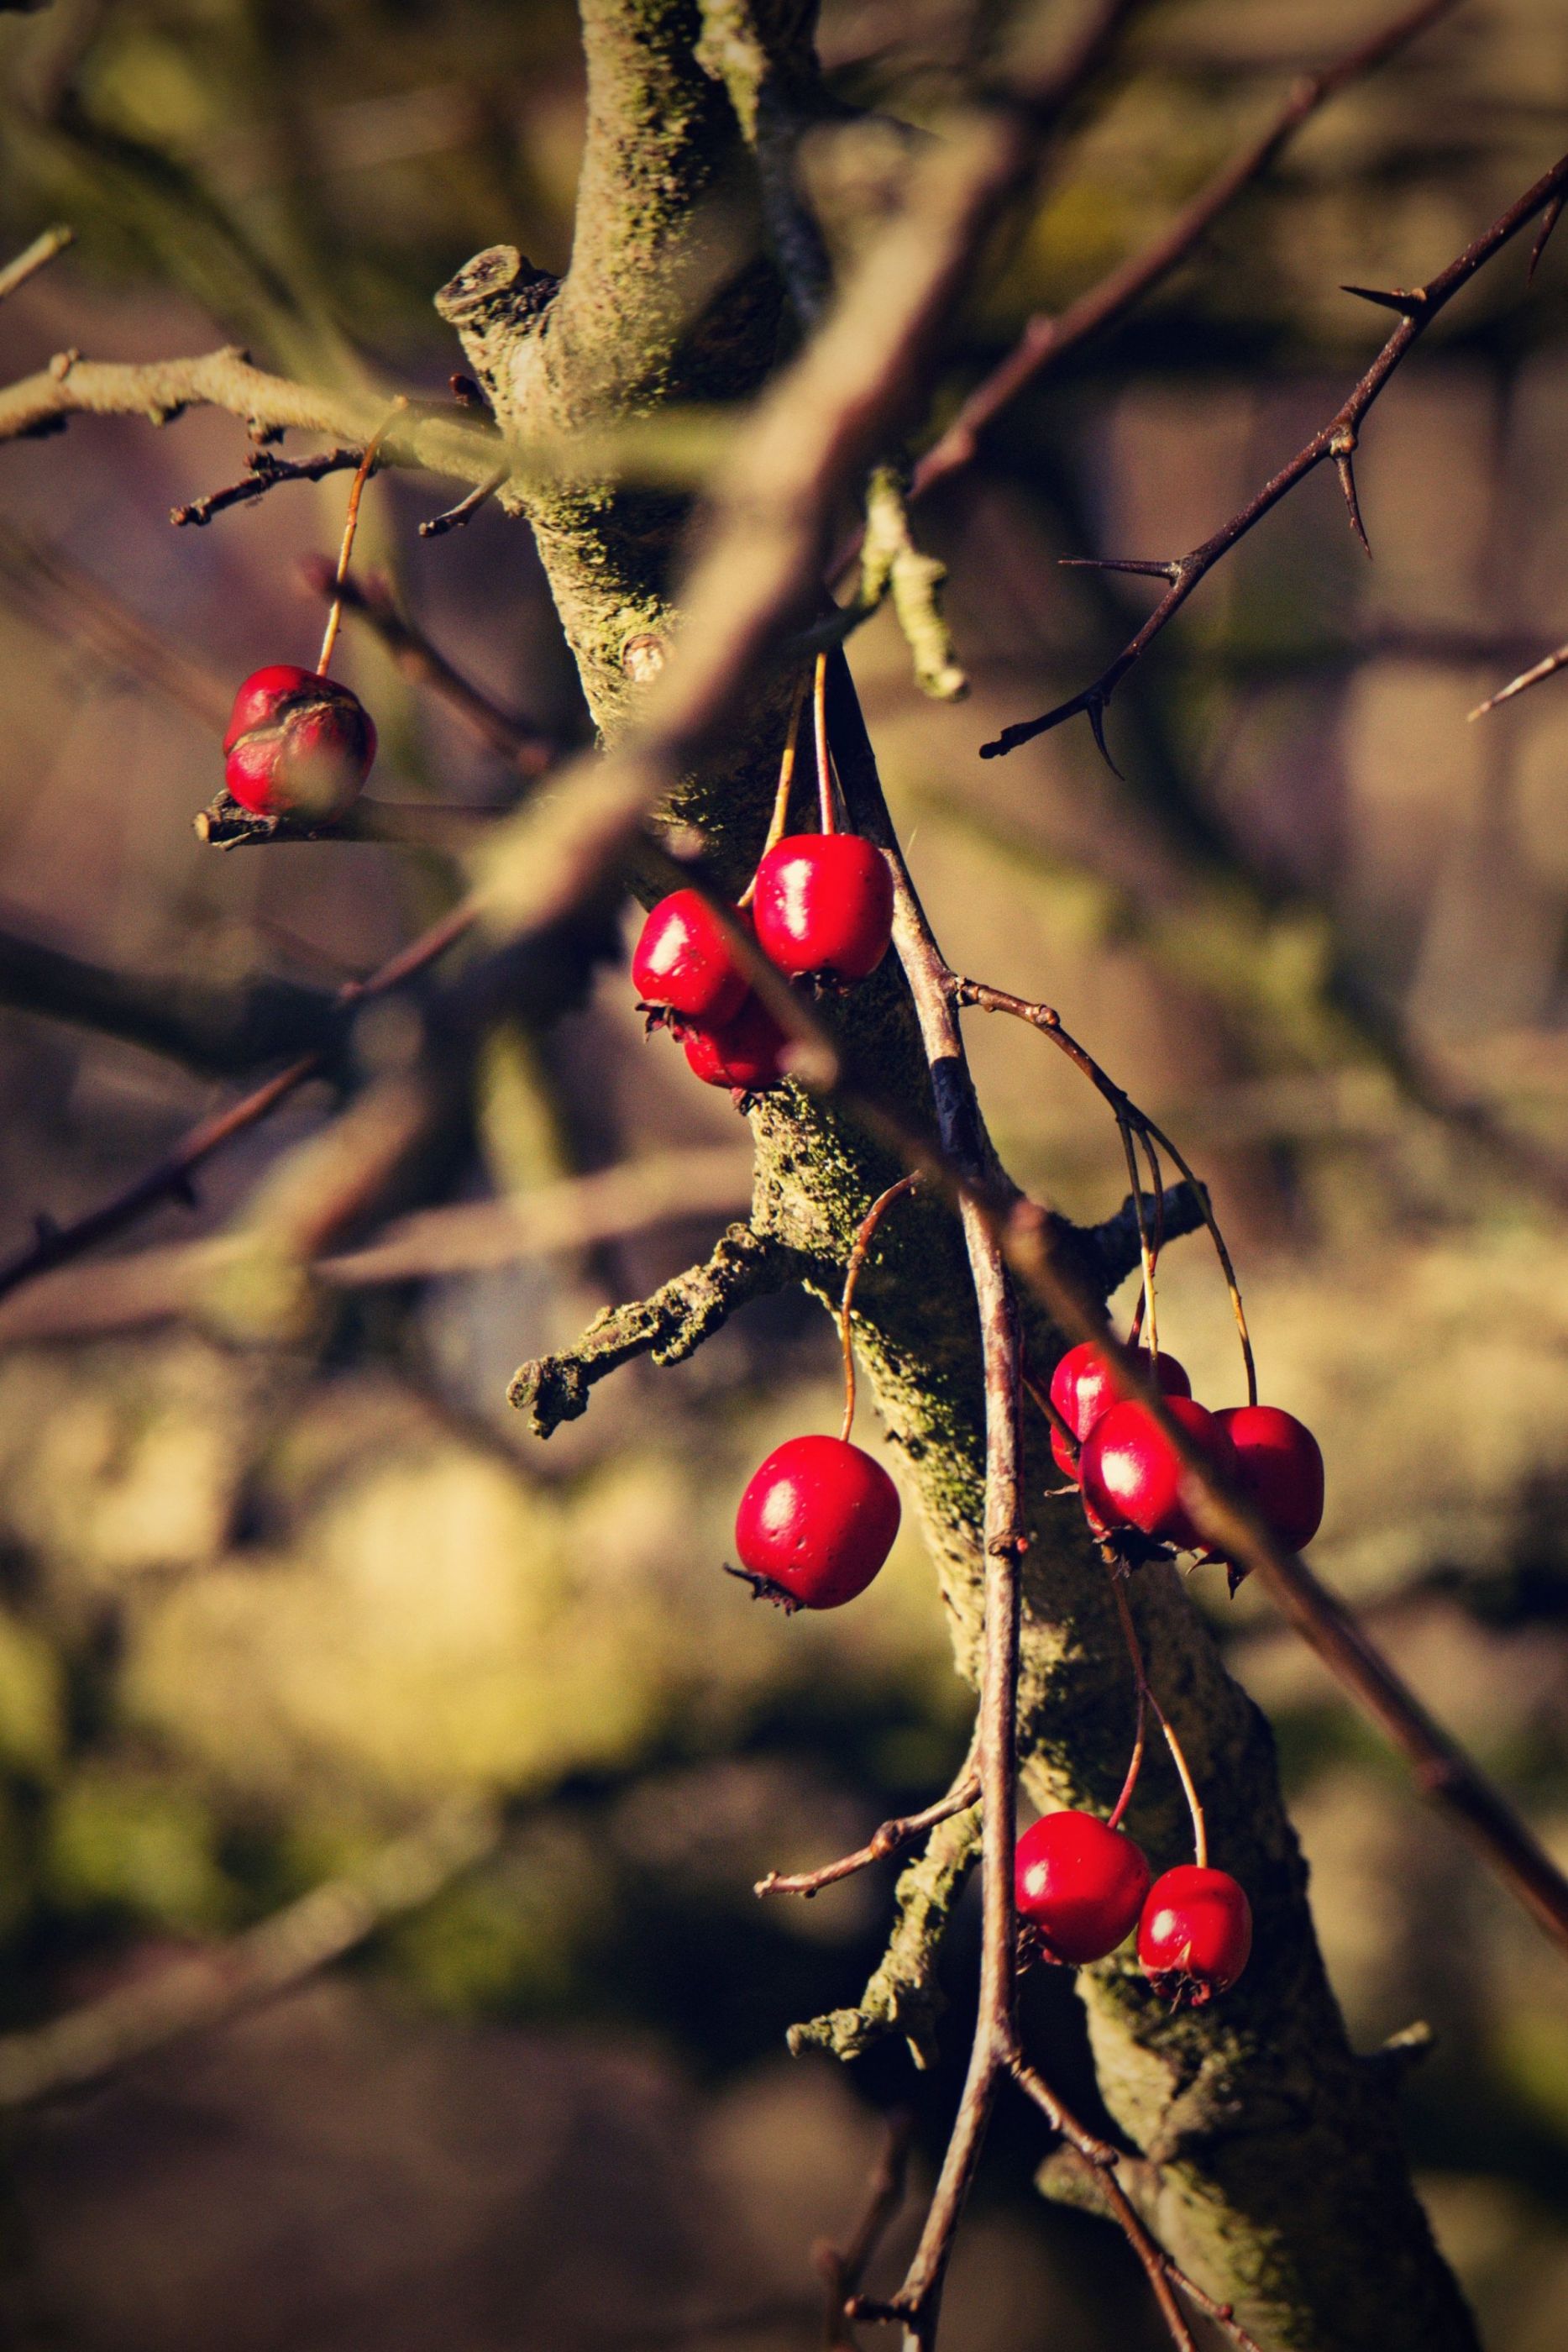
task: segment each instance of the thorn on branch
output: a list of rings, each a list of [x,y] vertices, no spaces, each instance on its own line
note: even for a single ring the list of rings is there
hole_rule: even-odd
[[[1372,561],[1372,552],[1361,515],[1354,473],[1352,454],[1355,446],[1354,436],[1348,433],[1336,437],[1330,448],[1343,494],[1346,503],[1353,530],[1367,559]]]
[[[1180,580],[1185,559],[1154,560],[1086,556],[1058,558],[1059,568],[1082,568],[1160,578],[1174,585]]]
[[[1340,290],[1375,306],[1392,310],[1403,317],[1416,318],[1427,305],[1427,298],[1425,289],[1383,289],[1345,283]]]
[[[4,300],[75,241],[75,230],[67,225],[56,225],[44,231],[7,265],[0,268],[0,302]]]
[[[1543,212],[1531,248],[1527,267],[1526,278],[1527,287],[1533,283],[1534,277],[1553,231],[1562,216],[1566,197],[1560,192]]]
[[[1565,644],[1516,677],[1501,688],[1474,708],[1468,715],[1471,722],[1568,667],[1568,644]]]

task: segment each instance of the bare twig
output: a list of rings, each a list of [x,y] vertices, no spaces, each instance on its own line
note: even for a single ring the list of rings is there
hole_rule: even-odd
[[[344,581],[339,590],[331,563],[319,557],[306,560],[304,576],[312,592],[329,600],[340,592],[345,611],[361,620],[405,677],[440,697],[486,746],[530,779],[540,775],[559,756],[562,746],[557,738],[538,723],[505,711],[454,667],[430,638],[402,612],[385,578],[374,572]]]
[[[37,2029],[0,2037],[0,2109],[15,2109],[101,2081],[132,2062],[285,1992],[344,1956],[390,1919],[425,1904],[496,1849],[504,1827],[498,1811],[467,1801],[447,1807],[389,1846],[364,1869],[323,1885],[225,1945],[183,1958]]]
[[[57,548],[41,545],[19,531],[0,525],[0,592],[57,637],[79,639],[102,663],[155,689],[205,727],[220,734],[229,717],[233,693],[217,673],[162,636],[89,572]]]
[[[858,2289],[883,2236],[902,2207],[906,2191],[909,2159],[915,2137],[915,2116],[902,2109],[888,2117],[883,2147],[868,2187],[867,2204],[847,2247],[841,2250],[828,2242],[817,2245],[813,2260],[828,2291],[823,2341],[824,2352],[860,2352],[846,2315],[846,2305]]]
[[[329,1056],[319,1050],[301,1055],[242,1099],[196,1124],[162,1160],[96,1209],[63,1226],[43,1220],[35,1242],[0,1265],[0,1300],[35,1276],[65,1264],[129,1226],[152,1208],[172,1199],[194,1203],[194,1176],[204,1163],[236,1136],[258,1124],[304,1083],[326,1071]],[[364,981],[350,982],[338,992],[337,1003],[342,1010],[388,992],[436,961],[473,926],[476,911],[472,902],[463,903]]]
[[[756,1895],[791,1894],[810,1898],[829,1885],[834,1884],[875,1863],[899,1853],[942,1822],[973,1805],[979,1793],[979,1778],[971,1757],[946,1795],[912,1815],[885,1821],[862,1848],[834,1862],[810,1872],[789,1874],[770,1872],[755,1885]]]
[[[1471,709],[1468,715],[1472,721],[1488,713],[1521,693],[1551,677],[1568,666],[1568,644],[1565,644],[1515,677],[1506,685]]]
[[[75,230],[68,226],[56,225],[45,230],[7,265],[0,268],[0,302],[7,298],[75,241]]]
[[[1326,462],[1335,467],[1355,533],[1364,542],[1352,462],[1364,419],[1401,362],[1448,303],[1489,261],[1544,210],[1568,184],[1568,159],[1565,155],[1424,288],[1384,291],[1355,288],[1348,289],[1398,313],[1399,322],[1338,410],[1245,505],[1206,541],[1181,556],[1166,560],[1097,559],[1112,568],[1143,570],[1167,582],[1166,592],[1142,626],[1092,683],[1036,719],[1014,724],[980,750],[982,758],[1005,754],[1077,714],[1086,715],[1103,752],[1103,716],[1115,688],[1215,565],[1306,477]]]
[[[418,534],[422,539],[435,539],[465,526],[486,505],[493,499],[507,480],[507,469],[498,469],[486,481],[478,485],[455,505],[419,524]]]
[[[974,461],[980,436],[1016,395],[1074,348],[1114,323],[1193,253],[1219,216],[1268,170],[1298,131],[1334,95],[1377,68],[1457,5],[1457,0],[1423,0],[1330,65],[1297,82],[1264,131],[1227,163],[1158,236],[1055,316],[1039,314],[1030,320],[1015,350],[969,394],[948,426],[915,466],[909,495],[917,499]]]
[[[265,447],[256,450],[246,461],[246,472],[240,480],[171,510],[170,520],[175,527],[204,527],[215,516],[233,508],[259,499],[280,484],[294,481],[318,482],[340,472],[355,470],[363,457],[361,446],[340,446],[303,457],[286,458]]]

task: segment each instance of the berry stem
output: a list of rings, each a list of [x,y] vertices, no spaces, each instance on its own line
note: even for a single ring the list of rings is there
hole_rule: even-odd
[[[341,590],[348,577],[364,488],[386,435],[408,404],[405,395],[399,395],[383,421],[366,446],[350,488],[342,539],[334,582],[334,594],[329,612],[317,668],[319,676],[327,676],[340,628],[343,605]]]
[[[1113,1594],[1138,1691],[1139,1705],[1136,1737],[1127,1778],[1107,1825],[1117,1828],[1131,1801],[1142,1764],[1145,1748],[1145,1710],[1152,1710],[1159,1723],[1187,1802],[1194,1832],[1195,1860],[1198,1867],[1207,1866],[1207,1826],[1200,1801],[1178,1737],[1148,1683],[1141,1648],[1119,1569],[1109,1559],[1105,1559]]]
[[[848,1443],[852,1433],[856,1401],[856,1379],[851,1320],[853,1296],[862,1266],[883,1214],[896,1199],[913,1191],[921,1180],[918,1171],[898,1180],[875,1199],[858,1230],[847,1262],[840,1311],[840,1325],[844,1370],[845,1409],[841,1435]]]
[[[1164,1131],[1142,1113],[1135,1114],[1144,1135],[1165,1150],[1192,1189],[1213,1243],[1228,1291],[1239,1337],[1246,1374],[1249,1405],[1258,1402],[1258,1385],[1255,1360],[1240,1288],[1228,1246],[1209,1202],[1207,1192],[1195,1175],[1189,1164]]]
[[[1127,1114],[1118,1107],[1115,1114],[1128,1169],[1131,1190],[1138,1232],[1143,1283],[1139,1309],[1133,1327],[1132,1344],[1136,1344],[1145,1318],[1147,1325],[1147,1346],[1152,1359],[1157,1351],[1157,1332],[1155,1286],[1155,1265],[1144,1205],[1143,1181],[1138,1164],[1132,1129]]]
[[[775,847],[787,830],[789,803],[795,773],[800,714],[806,689],[806,679],[803,674],[794,688],[772,814],[758,864]],[[743,908],[750,904],[755,895],[757,878],[756,871],[737,904]]]
[[[832,835],[838,828],[833,797],[832,776],[826,720],[826,691],[827,655],[820,654],[816,660],[813,692],[813,712],[821,824],[823,835]]]

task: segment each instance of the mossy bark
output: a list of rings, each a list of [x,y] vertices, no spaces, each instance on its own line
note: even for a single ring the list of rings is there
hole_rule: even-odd
[[[1239,1987],[1206,2010],[1168,2014],[1127,1962],[1113,1959],[1080,1976],[1103,2093],[1115,2121],[1160,2168],[1156,2223],[1172,2253],[1213,2294],[1231,2300],[1265,2344],[1343,2352],[1458,2352],[1476,2344],[1472,2325],[1411,2188],[1385,2074],[1354,2055],[1315,1948],[1301,1854],[1283,1808],[1270,1730],[1224,1665],[1173,1570],[1156,1566],[1135,1577],[1133,1601],[1158,1694],[1178,1725],[1208,1809],[1213,1853],[1249,1890],[1257,1926],[1254,1959]],[[725,89],[695,62],[703,26],[696,0],[584,0],[591,109],[574,260],[558,292],[510,256],[476,292],[460,278],[442,300],[508,429],[584,425],[682,399],[744,396],[768,373],[780,336],[780,291],[758,249],[745,152]],[[983,1409],[975,1304],[956,1221],[937,1201],[918,1199],[893,1219],[859,1292],[859,1333],[881,1413],[927,1532],[961,1672],[973,1682],[980,1632]],[[1108,1807],[1124,1772],[1133,1720],[1128,1668],[1102,1566],[1071,1509],[1042,1498],[1055,1477],[1040,1424],[1030,1431],[1030,1486],[1038,1502],[1026,1568],[1019,1760],[1034,1798]],[[634,718],[638,689],[680,625],[672,560],[684,509],[664,494],[611,490],[533,497],[528,513],[597,724],[612,738]],[[830,1299],[868,1200],[900,1171],[840,1112],[788,1084],[756,1107],[755,1233],[793,1253],[810,1284]],[[722,762],[689,779],[669,814],[700,826],[716,870],[738,886],[760,842],[779,757],[785,684],[759,679],[752,726]],[[887,967],[829,1012],[852,1060],[874,1069],[911,1125],[929,1119],[931,1087],[902,976]],[[1157,1866],[1188,1858],[1187,1832],[1173,1778],[1155,1760],[1132,1823]],[[774,49],[794,50],[804,84],[811,11],[792,0],[752,8]],[[1028,1346],[1044,1370],[1061,1344],[1036,1316]]]

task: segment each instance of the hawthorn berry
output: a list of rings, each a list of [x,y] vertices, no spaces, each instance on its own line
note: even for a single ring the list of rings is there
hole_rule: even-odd
[[[777,1083],[782,1075],[789,1035],[758,997],[747,993],[736,1014],[726,1022],[689,1022],[682,1019],[676,1025],[690,1068],[705,1083],[744,1094],[758,1093]]]
[[[1310,1542],[1322,1523],[1324,1501],[1324,1465],[1318,1442],[1302,1422],[1281,1409],[1258,1404],[1221,1410],[1215,1417],[1225,1430],[1235,1451],[1237,1480],[1281,1544],[1297,1551]]]
[[[632,961],[632,977],[641,1001],[651,1008],[705,1022],[722,1023],[735,1019],[749,992],[747,979],[713,908],[695,889],[681,888],[665,897],[646,915]]]
[[[1155,1881],[1144,1904],[1138,1931],[1138,1958],[1145,1972],[1161,1996],[1201,2006],[1236,1983],[1247,1963],[1253,1937],[1250,1908],[1245,1891],[1228,1873],[1193,1864],[1168,1870]]]
[[[1049,1390],[1052,1404],[1082,1446],[1103,1414],[1126,1393],[1116,1362],[1101,1346],[1086,1341],[1068,1349],[1057,1363]],[[1167,1395],[1190,1397],[1190,1379],[1178,1360],[1160,1349],[1153,1360],[1154,1376],[1160,1390]],[[1054,1459],[1066,1476],[1077,1480],[1077,1458],[1058,1429],[1052,1428],[1051,1442]],[[1146,1354],[1143,1360],[1145,1374],[1150,1367]]]
[[[1130,1525],[1179,1550],[1197,1549],[1203,1540],[1181,1498],[1185,1470],[1173,1444],[1141,1402],[1128,1400],[1113,1405],[1098,1421],[1081,1452],[1078,1465],[1081,1487],[1087,1509],[1107,1526]],[[1218,1474],[1234,1475],[1235,1461],[1231,1441],[1216,1417],[1188,1397],[1170,1396],[1166,1407]]]
[[[1117,1948],[1138,1922],[1152,1875],[1145,1855],[1130,1837],[1091,1813],[1066,1809],[1040,1818],[1019,1839],[1015,1852],[1016,1902],[1019,1916],[1032,1927],[1050,1958],[1076,1967],[1101,1958]]]
[[[820,975],[844,982],[863,980],[880,964],[890,944],[894,900],[892,877],[885,857],[873,844],[857,835],[831,833],[787,836],[765,855],[758,867],[753,905],[758,943],[773,963],[792,976]]]
[[[225,788],[235,801],[255,816],[291,816],[319,824],[341,816],[357,798],[373,762],[377,747],[376,728],[357,697],[339,681],[292,664],[265,666],[246,678],[237,692],[224,739]]]
[[[735,1535],[743,1570],[757,1590],[789,1609],[837,1607],[855,1598],[872,1582],[889,1553],[901,1522],[898,1491],[883,1465],[847,1439],[809,1434],[786,1442],[767,1457],[745,1489],[737,1515]]]

